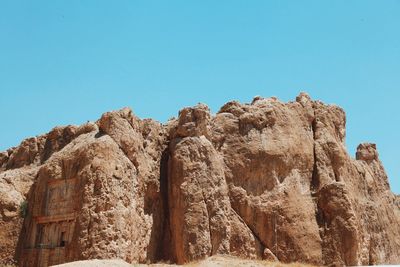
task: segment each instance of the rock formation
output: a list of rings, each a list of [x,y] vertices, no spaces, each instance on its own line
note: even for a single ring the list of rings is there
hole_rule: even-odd
[[[21,266],[45,266],[78,260],[119,258],[131,262],[155,262],[163,260],[180,264],[218,254],[231,255],[251,259],[262,259],[336,266],[400,263],[400,199],[390,191],[389,183],[375,145],[366,143],[358,147],[355,160],[349,156],[345,147],[345,113],[341,108],[311,100],[307,94],[301,93],[294,102],[283,103],[275,98],[256,97],[251,104],[241,104],[235,101],[225,104],[216,115],[211,115],[209,108],[202,104],[181,110],[179,116],[164,125],[149,119],[141,120],[128,109],[106,113],[96,122],[78,126],[57,127],[47,134],[25,140],[18,146],[0,154],[0,263],[16,262]]]

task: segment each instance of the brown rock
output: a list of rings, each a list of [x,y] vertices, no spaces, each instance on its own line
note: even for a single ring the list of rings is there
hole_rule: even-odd
[[[2,170],[4,168],[6,167],[4,166],[5,164],[8,160],[8,152],[0,152],[0,170]]]
[[[15,150],[13,150],[7,162],[6,168],[9,169],[22,167],[29,164],[34,163],[35,159],[39,152],[38,141],[36,137],[35,137],[24,140]]]
[[[208,130],[210,118],[209,108],[203,104],[199,104],[192,108],[185,108],[180,111],[179,114],[178,124],[174,134],[173,135],[177,137],[198,136],[204,135],[207,136],[209,135],[209,130]]]
[[[267,248],[265,248],[263,252],[263,260],[271,261],[273,262],[278,261],[277,257]]]
[[[172,139],[170,146],[170,157],[168,167],[168,193],[170,217],[171,240],[175,253],[174,258],[179,264],[203,258],[207,256],[218,254],[230,254],[242,255],[256,259],[259,245],[246,225],[238,219],[236,214],[232,209],[229,201],[228,188],[225,178],[223,160],[211,143],[205,136],[208,132],[210,114],[207,107],[202,105],[196,107],[192,110],[184,109],[190,113],[200,113],[201,116],[188,117],[187,112],[181,112],[176,130],[179,134],[172,133],[173,136],[181,136],[188,132],[188,137]],[[198,131],[192,130],[193,121],[204,130]]]
[[[228,238],[229,232],[228,226],[229,203],[227,186],[225,182],[222,164],[222,160],[218,156],[211,144],[204,136],[200,137],[189,137],[172,143],[171,148],[171,156],[169,166],[169,198],[170,224],[172,235],[172,243],[174,247],[176,262],[182,263],[200,259],[216,253],[225,253],[229,252],[229,247]]]
[[[362,161],[370,162],[374,160],[378,160],[378,155],[375,144],[365,143],[364,144],[360,144],[357,148],[356,157],[357,160],[364,160]]]
[[[341,108],[312,100],[307,94],[301,93],[294,102],[282,103],[276,98],[255,97],[251,104],[241,104],[235,101],[225,104],[214,117],[205,104],[181,110],[178,119],[173,119],[164,125],[149,119],[140,120],[128,108],[103,114],[99,121],[78,126],[55,127],[50,133],[25,140],[18,146],[0,154],[0,265],[17,260],[20,266],[44,266],[77,260],[119,258],[131,263],[165,261],[184,263],[218,254],[230,255],[252,259],[340,266],[345,265],[400,264],[400,200],[390,190],[388,179],[374,144],[365,143],[358,147],[355,160],[348,155],[345,145],[345,113]],[[21,219],[21,208],[25,200],[27,204]]]
[[[15,263],[15,254],[20,235],[25,213],[29,211],[24,202],[33,182],[37,172],[37,168],[33,167],[31,168],[24,168],[5,171],[0,173],[0,265],[4,264],[5,265]]]

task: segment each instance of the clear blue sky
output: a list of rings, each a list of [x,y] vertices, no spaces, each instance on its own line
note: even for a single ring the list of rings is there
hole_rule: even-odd
[[[149,117],[162,121],[176,115],[180,108],[202,102],[207,103],[215,113],[222,104],[233,99],[248,103],[254,95],[275,96],[284,101],[293,100],[299,91],[308,91],[313,98],[340,105],[346,110],[348,119],[347,142],[350,154],[354,155],[355,147],[362,141],[376,142],[382,159],[388,172],[393,192],[400,193],[399,133],[400,129],[400,0],[288,1],[243,1],[88,1],[31,1],[1,0],[0,5],[0,109],[1,118],[0,150],[17,145],[24,138],[47,132],[56,125],[78,124],[99,118],[103,112],[129,106],[142,118]]]

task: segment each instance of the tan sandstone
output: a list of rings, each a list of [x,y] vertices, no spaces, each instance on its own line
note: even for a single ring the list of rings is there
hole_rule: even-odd
[[[400,198],[392,193],[375,144],[363,143],[358,147],[355,159],[349,156],[345,146],[346,120],[344,111],[339,107],[312,100],[303,92],[292,102],[284,103],[275,98],[256,97],[249,105],[233,101],[225,104],[214,116],[206,105],[202,104],[182,109],[177,119],[173,119],[164,125],[150,119],[140,120],[128,108],[106,113],[96,122],[77,126],[56,127],[50,133],[24,140],[19,146],[0,153],[0,264],[17,262],[19,266],[46,266],[79,260],[120,258],[130,263],[153,263],[164,261],[181,264],[204,259],[214,255],[230,255],[248,259],[338,266],[400,263]]]

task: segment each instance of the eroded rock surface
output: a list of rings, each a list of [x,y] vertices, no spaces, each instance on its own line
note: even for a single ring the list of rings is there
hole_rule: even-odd
[[[145,263],[163,261],[184,263],[218,254],[232,255],[252,259],[261,259],[337,266],[400,263],[400,198],[392,193],[375,144],[364,143],[358,147],[355,160],[348,155],[345,145],[345,113],[341,108],[311,100],[307,94],[301,93],[294,102],[284,103],[275,98],[255,97],[251,104],[243,104],[233,101],[224,105],[214,116],[204,103],[181,110],[178,117],[164,125],[149,119],[140,120],[128,108],[106,113],[96,122],[79,126],[56,127],[48,134],[24,140],[19,146],[0,153],[0,263],[18,262],[19,266],[45,266],[78,260],[120,258],[131,263]]]

